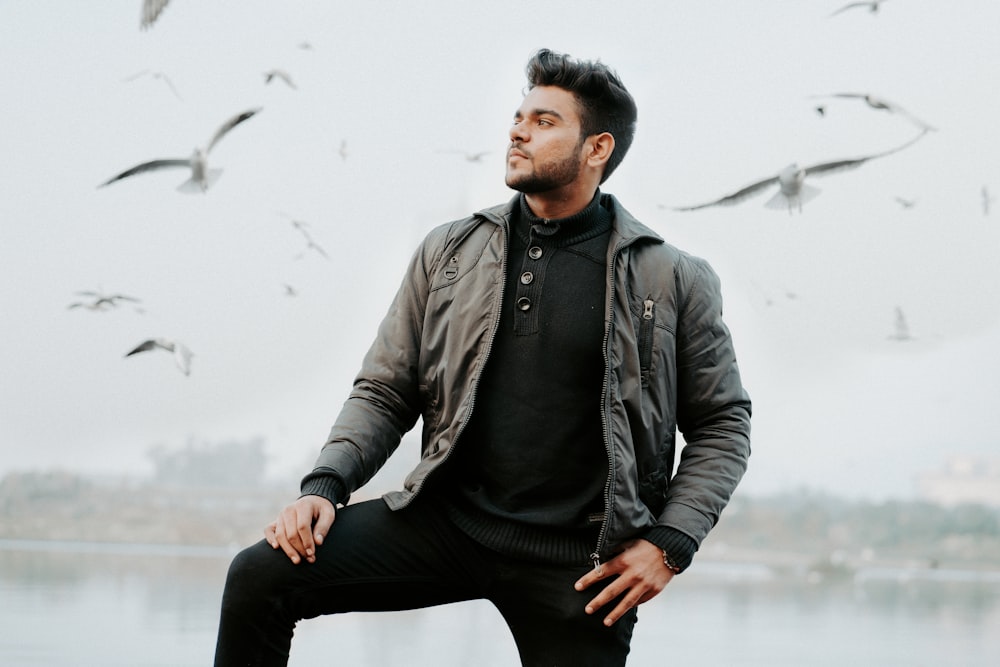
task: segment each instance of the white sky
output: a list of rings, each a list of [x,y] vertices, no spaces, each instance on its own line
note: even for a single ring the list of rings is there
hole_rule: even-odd
[[[837,0],[489,3],[443,0],[421,2],[172,1],[151,31],[139,31],[140,0],[95,3],[0,0],[0,304],[0,471],[54,467],[91,472],[148,471],[151,445],[265,437],[277,473],[306,473],[340,406],[417,240],[432,226],[506,199],[502,153],[524,84],[523,66],[539,46],[605,61],[616,69],[639,102],[639,128],[632,152],[604,188],[673,244],[709,259],[723,278],[727,315],[754,404],[754,451],[743,489],[760,494],[806,486],[871,499],[911,495],[915,474],[941,467],[951,454],[994,455],[999,442],[991,416],[1000,402],[1000,300],[994,295],[1000,274],[1000,207],[984,216],[981,187],[1000,193],[1000,92],[1000,2],[969,0],[959,7],[926,0],[887,2],[877,15],[855,9],[830,18]],[[894,101],[939,129],[900,153],[812,182],[824,191],[799,216],[763,208],[770,191],[735,206],[680,213],[669,208],[713,200],[797,161],[804,165],[880,152],[916,135],[908,121],[851,100],[832,100],[821,118],[810,95],[870,91]],[[95,186],[128,167],[153,158],[186,157],[236,111],[264,108],[217,144],[209,161],[225,173],[205,196],[178,193],[182,169],[143,174],[99,189]],[[168,354],[122,355],[149,336],[177,337],[196,353],[189,378],[177,372]],[[127,307],[104,313],[66,309],[79,289],[118,292],[141,298],[144,314]],[[286,215],[304,221],[331,261],[309,252]],[[891,342],[896,305],[905,311],[914,341]],[[299,88],[264,84],[263,71],[287,69]],[[151,74],[124,81],[142,70],[165,73],[180,96]],[[451,151],[492,151],[480,164]],[[398,455],[405,467],[417,455],[412,441]],[[917,200],[910,210],[899,206],[896,196]]]

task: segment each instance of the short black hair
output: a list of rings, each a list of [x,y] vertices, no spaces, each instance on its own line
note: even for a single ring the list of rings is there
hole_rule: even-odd
[[[599,61],[581,60],[543,48],[537,51],[531,58],[525,68],[530,89],[539,86],[555,86],[573,93],[580,106],[581,124],[581,140],[588,136],[608,132],[615,138],[615,147],[606,164],[601,183],[605,181],[621,162],[631,145],[635,132],[637,117],[637,108],[634,100],[621,81],[617,73]]]

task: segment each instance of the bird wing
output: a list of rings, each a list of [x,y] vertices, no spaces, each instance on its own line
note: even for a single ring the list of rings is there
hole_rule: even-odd
[[[817,176],[856,168],[868,161],[877,158],[886,156],[898,152],[911,145],[927,134],[928,130],[924,129],[920,134],[901,145],[891,149],[878,153],[862,157],[836,160],[818,164],[805,168],[805,172],[807,176]]]
[[[864,99],[868,97],[868,95],[864,93],[834,93],[824,97],[848,98],[853,99]]]
[[[294,89],[297,88],[291,78],[291,77],[286,71],[278,69],[274,69],[265,73],[265,83],[269,83],[276,77],[282,80],[290,87]]]
[[[119,174],[100,184],[98,187],[104,187],[116,181],[126,178],[130,176],[148,171],[171,167],[190,167],[190,160],[186,158],[178,159],[162,159],[154,160],[137,165]]]
[[[205,154],[209,153],[214,146],[222,137],[236,126],[246,120],[250,118],[261,110],[261,108],[255,108],[237,114],[224,123],[216,132],[207,145],[205,149]]]
[[[190,349],[180,343],[174,343],[174,360],[179,369],[186,375],[190,375],[190,364],[193,354]]]
[[[137,303],[141,301],[137,298],[126,295],[120,294],[114,294],[106,297],[109,301],[117,301],[122,300]]]
[[[159,345],[155,339],[149,339],[144,341],[137,346],[126,354],[125,357],[130,356],[141,352],[148,351],[155,349]]]
[[[166,83],[173,93],[179,100],[183,101],[181,96],[169,77],[165,73],[159,72],[154,75],[161,79]]]
[[[755,194],[766,187],[778,182],[778,176],[773,176],[747,186],[733,193],[711,202],[687,207],[675,207],[674,210],[683,211],[689,211],[719,205],[733,205]]]
[[[869,6],[872,2],[853,2],[847,4],[843,6],[839,9],[831,13],[830,16],[833,16],[850,9],[853,8],[865,6]]]
[[[142,30],[151,27],[170,0],[143,0],[140,26]]]
[[[869,94],[861,93],[836,93],[826,96],[830,97],[856,99],[864,99],[868,105],[875,109],[882,109],[894,114],[898,114],[905,117],[920,128],[927,130],[934,130],[935,128],[897,104],[887,99]]]

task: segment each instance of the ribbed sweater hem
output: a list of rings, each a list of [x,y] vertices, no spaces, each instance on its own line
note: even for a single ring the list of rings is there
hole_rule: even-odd
[[[444,507],[448,517],[455,525],[472,539],[487,548],[509,557],[535,562],[542,562],[555,565],[587,564],[596,545],[598,532],[596,528],[576,531],[563,531],[529,525],[496,517],[473,507],[445,501]]]

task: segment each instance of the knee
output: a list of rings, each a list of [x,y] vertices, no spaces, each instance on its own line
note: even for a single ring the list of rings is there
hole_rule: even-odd
[[[268,597],[276,581],[276,570],[281,564],[274,551],[264,540],[243,550],[234,557],[228,570],[222,604],[241,607],[252,604]]]

